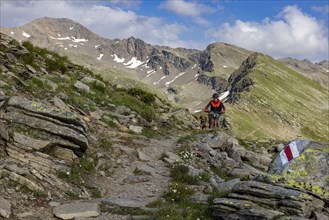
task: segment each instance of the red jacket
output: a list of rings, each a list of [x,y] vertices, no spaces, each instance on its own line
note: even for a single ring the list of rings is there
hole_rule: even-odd
[[[211,100],[207,105],[204,110],[204,111],[208,111],[210,106],[210,111],[221,113],[224,113],[226,109],[223,103],[218,99],[214,100]]]

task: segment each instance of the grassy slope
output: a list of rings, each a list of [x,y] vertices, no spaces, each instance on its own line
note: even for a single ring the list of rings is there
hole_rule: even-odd
[[[232,124],[232,130],[236,137],[254,139],[277,139],[286,140],[298,138],[305,138],[315,140],[329,141],[329,96],[328,92],[318,84],[308,79],[269,57],[262,55],[258,55],[256,66],[251,69],[247,77],[251,78],[256,82],[250,92],[243,92],[241,95],[242,100],[238,105],[229,106],[228,116],[229,120]]]
[[[211,58],[214,63],[214,71],[210,73],[206,73],[207,76],[221,76],[225,78],[226,79],[228,79],[231,73],[240,66],[244,59],[245,60],[248,55],[252,53],[252,52],[242,48],[232,45],[220,43],[215,43],[211,45],[209,52],[211,54]],[[222,67],[224,66],[228,66],[226,68]]]

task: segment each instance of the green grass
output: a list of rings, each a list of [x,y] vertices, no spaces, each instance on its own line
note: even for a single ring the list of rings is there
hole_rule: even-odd
[[[191,201],[190,196],[192,196],[194,192],[187,185],[180,183],[174,183],[174,182],[169,185],[168,193],[165,196],[165,200],[157,200],[149,204],[148,207],[153,208],[157,208],[158,210],[149,214],[150,218],[146,219],[155,220],[169,219],[178,220],[190,220],[201,219],[208,220],[213,219],[211,215],[211,211],[208,204],[203,204],[195,203]]]
[[[200,182],[199,181],[198,177],[196,177],[189,175],[188,170],[189,172],[189,168],[187,166],[183,165],[175,165],[171,170],[170,175],[173,181],[179,183],[184,183],[190,185],[196,185]]]
[[[219,166],[217,167],[211,167],[211,171],[221,178],[225,180],[226,181],[232,179],[232,177],[230,177],[228,173],[229,173],[229,169],[227,167]]]
[[[131,88],[127,90],[128,94],[139,99],[146,104],[154,104],[155,100],[155,95],[151,93],[145,91],[140,88],[136,87],[135,88]]]
[[[98,147],[99,147],[105,150],[112,150],[112,143],[111,139],[105,136],[101,136],[103,137],[100,137],[99,143]]]
[[[249,72],[246,78],[251,78],[255,83],[249,92],[245,92],[241,93],[240,103],[232,105],[227,104],[228,108],[227,115],[231,124],[232,133],[239,138],[256,140],[259,139],[275,139],[288,140],[300,137],[313,140],[322,141],[329,141],[328,122],[323,118],[329,118],[329,112],[328,101],[329,93],[317,83],[312,81],[278,62],[264,55],[258,55],[256,59],[256,65]]]
[[[153,121],[151,120],[155,119],[155,112],[154,108],[146,104],[137,98],[135,97],[133,97],[125,93],[120,94],[122,95],[118,94],[112,98],[113,103],[117,106],[122,105],[129,107],[132,111],[134,111],[140,115],[148,121]]]
[[[151,218],[148,219],[151,220],[169,220],[167,219],[174,220],[194,220],[198,219],[207,220],[213,220],[213,218],[211,215],[211,211],[208,206],[209,205],[192,203],[187,203],[185,204],[166,204],[165,206],[161,206],[159,211],[153,213]]]
[[[74,164],[69,172],[59,172],[58,171],[57,176],[62,179],[73,184],[79,185],[85,183],[85,179],[88,179],[89,174],[90,175],[95,175],[96,172],[95,167],[97,163],[97,161],[94,155],[90,155],[86,154],[80,158],[78,164]]]
[[[67,73],[68,69],[66,65],[69,63],[67,57],[65,56],[61,56],[54,52],[41,48],[35,46],[28,41],[25,41],[21,44],[30,52],[27,54],[23,54],[20,58],[25,64],[29,64],[36,68],[38,70],[40,70],[39,66],[36,64],[36,60],[39,59],[37,55],[42,57],[45,61],[47,70],[51,72],[54,71],[58,71],[62,73]]]
[[[187,143],[188,141],[192,141],[197,139],[197,135],[200,134],[205,134],[215,132],[212,130],[202,130],[204,131],[200,130],[202,131],[196,131],[188,132],[190,133],[184,136],[179,138],[177,142],[177,143],[184,144],[182,143]]]

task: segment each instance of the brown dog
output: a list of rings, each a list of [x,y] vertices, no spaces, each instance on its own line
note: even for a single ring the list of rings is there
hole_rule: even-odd
[[[203,112],[199,118],[200,120],[200,126],[201,130],[203,130],[209,127],[207,125],[208,121],[208,117],[207,114],[204,113]]]

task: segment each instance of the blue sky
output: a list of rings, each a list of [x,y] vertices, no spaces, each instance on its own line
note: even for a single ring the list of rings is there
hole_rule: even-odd
[[[151,44],[165,45],[175,47],[193,48],[203,50],[212,42],[226,42],[254,51],[261,52],[276,58],[290,57],[300,59],[308,59],[314,62],[329,60],[328,50],[328,33],[329,5],[327,0],[303,0],[299,1],[277,0],[272,1],[260,0],[249,1],[217,0],[129,0],[85,1],[77,0],[27,0],[23,1],[17,0],[1,0],[1,26],[9,27],[22,25],[40,17],[66,17],[78,22],[94,32],[104,37],[112,39],[117,38],[123,39],[132,36],[139,38]]]

